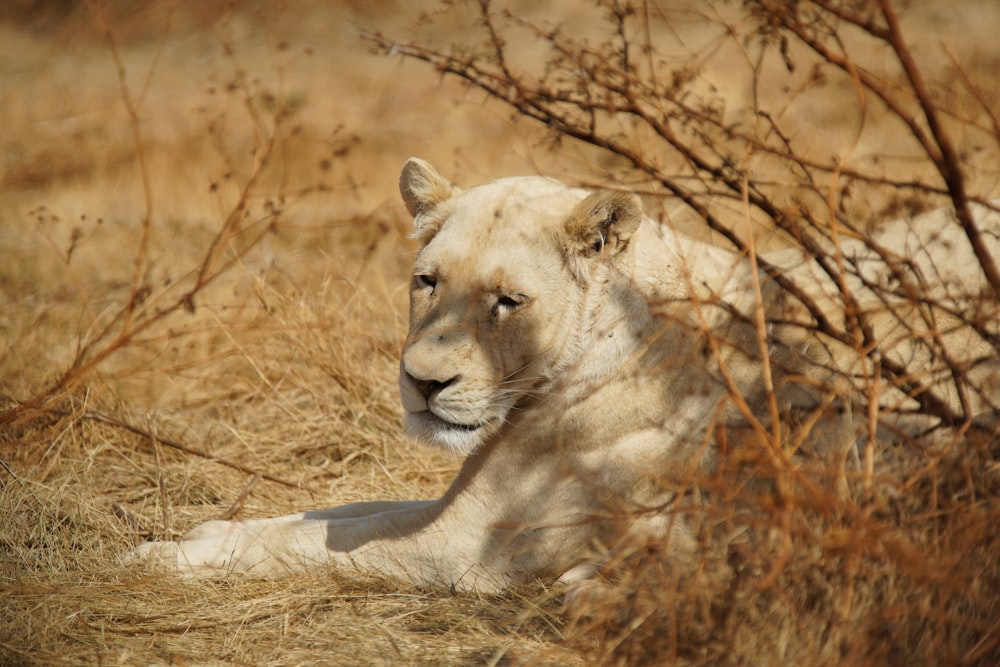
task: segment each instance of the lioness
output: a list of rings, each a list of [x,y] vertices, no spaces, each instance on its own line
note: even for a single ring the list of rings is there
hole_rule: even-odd
[[[858,354],[848,341],[815,335],[816,310],[810,313],[743,255],[681,237],[644,216],[637,196],[609,190],[591,193],[540,177],[511,178],[461,191],[420,159],[409,159],[401,172],[400,189],[422,247],[413,265],[409,332],[401,356],[399,383],[408,431],[420,440],[468,457],[447,494],[436,500],[361,503],[273,519],[205,523],[176,543],[152,543],[141,547],[187,572],[239,571],[267,576],[322,564],[382,571],[420,585],[496,591],[511,583],[569,577],[584,570],[602,548],[639,533],[667,541],[679,560],[691,550],[691,527],[682,516],[665,511],[683,502],[694,473],[712,468],[720,437],[731,446],[758,421],[767,427],[769,410],[813,416],[815,446],[842,452],[870,434],[870,412],[854,418],[850,397],[869,390],[871,355]],[[956,371],[976,379],[979,392],[940,389],[935,402],[966,416],[997,411],[997,352],[984,339],[996,334],[996,298],[980,306],[994,309],[978,328],[960,321],[984,282],[974,255],[946,211],[886,226],[877,241],[893,248],[880,254],[859,241],[844,240],[833,248],[844,273],[832,276],[797,248],[761,257],[809,295],[814,307],[833,320],[847,293],[870,309],[869,321],[885,362],[922,367],[923,391],[938,391],[935,375]],[[901,318],[889,301],[919,282],[938,298],[936,307]],[[961,351],[941,364],[931,343],[919,343],[932,317],[960,325],[940,328],[944,347]],[[886,423],[894,408],[913,403],[911,387],[901,382],[882,393]],[[977,207],[993,255],[1000,258],[1000,215]],[[758,315],[771,321],[762,337]]]

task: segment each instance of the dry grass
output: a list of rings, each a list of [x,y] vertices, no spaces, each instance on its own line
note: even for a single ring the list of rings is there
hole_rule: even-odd
[[[0,527],[0,662],[7,664],[275,664],[470,663],[537,655],[556,663],[573,662],[574,654],[558,645],[557,602],[544,590],[491,599],[415,590],[393,583],[338,573],[276,581],[187,582],[144,571],[119,559],[136,540],[176,537],[205,518],[268,516],[371,498],[430,497],[443,491],[458,462],[401,442],[394,374],[405,317],[408,223],[395,194],[396,172],[411,153],[466,168],[469,158],[455,148],[475,134],[494,147],[503,143],[476,125],[496,124],[495,114],[455,105],[463,93],[428,76],[417,84],[416,68],[367,54],[349,21],[373,19],[341,6],[312,5],[295,14],[245,6],[230,14],[223,3],[174,8],[168,3],[110,5],[109,21],[142,137],[138,152],[111,50],[99,31],[100,8],[77,9],[65,17],[55,2],[48,9],[15,11],[2,26],[4,119],[2,178],[0,268],[0,411],[20,405],[0,430]],[[183,300],[216,234],[241,201],[251,213],[213,268],[239,257],[184,305],[126,340],[119,319],[102,339],[97,333],[134,300],[135,286],[149,287],[150,316]],[[64,388],[58,384],[89,344],[88,360],[112,352]],[[274,139],[270,160],[249,187],[255,157]],[[134,267],[147,214],[150,232],[139,278]],[[454,145],[434,137],[451,123]]]
[[[415,10],[401,2],[395,13],[316,0],[281,9],[269,3],[105,3],[13,2],[0,13],[0,392],[0,664],[540,664],[678,662],[685,664],[987,664],[1000,658],[1000,537],[1000,473],[995,442],[963,440],[886,472],[890,494],[853,505],[816,491],[833,485],[825,471],[803,471],[782,585],[760,586],[784,548],[771,528],[782,519],[767,497],[720,480],[719,504],[705,509],[720,516],[743,503],[765,507],[760,540],[734,556],[705,550],[704,569],[685,579],[656,567],[656,544],[608,566],[610,586],[564,618],[558,592],[540,586],[492,598],[425,591],[355,573],[330,572],[271,582],[236,578],[194,582],[157,574],[119,559],[136,540],[176,537],[206,518],[270,516],[364,499],[433,497],[444,489],[459,462],[401,441],[394,375],[405,321],[408,222],[395,194],[396,173],[407,156],[420,154],[464,185],[518,172],[628,181],[623,161],[570,141],[552,150],[550,134],[417,63],[369,54],[352,24],[451,42],[465,35],[470,25],[452,15],[414,27]],[[997,15],[990,2],[930,2],[906,18],[925,61],[942,58],[937,39],[944,41],[996,107]],[[860,139],[851,132],[857,120],[835,102],[854,91],[834,86],[804,89],[783,112],[803,133],[814,133],[819,156],[851,142],[853,155],[884,155],[888,173],[913,159],[873,111]],[[666,3],[684,37],[677,48],[719,54],[701,3]],[[969,152],[979,192],[996,197],[996,144]],[[729,69],[707,70],[706,79],[731,90],[733,107],[745,104],[749,89]],[[883,201],[851,201],[852,211],[889,214]],[[978,108],[965,98],[955,108]]]

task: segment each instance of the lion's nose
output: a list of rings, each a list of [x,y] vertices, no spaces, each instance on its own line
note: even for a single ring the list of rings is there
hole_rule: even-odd
[[[429,400],[450,385],[457,381],[457,376],[444,381],[430,380],[421,380],[407,373],[410,380],[425,400]]]

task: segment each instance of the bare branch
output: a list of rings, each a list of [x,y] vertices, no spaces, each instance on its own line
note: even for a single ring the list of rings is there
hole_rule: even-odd
[[[938,158],[934,160],[948,188],[955,210],[956,215],[990,284],[995,292],[1000,293],[1000,272],[984,241],[971,211],[965,185],[965,179],[960,160],[949,136],[942,124],[919,70],[902,36],[897,17],[890,0],[879,0],[889,28],[888,40],[902,65],[912,89],[918,100],[939,150]]]

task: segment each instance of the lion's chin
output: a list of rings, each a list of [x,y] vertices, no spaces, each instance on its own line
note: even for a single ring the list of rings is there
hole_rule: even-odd
[[[421,412],[408,412],[405,421],[406,429],[409,434],[423,443],[432,446],[442,448],[450,452],[461,455],[467,455],[477,448],[492,430],[490,423],[471,425],[454,424],[438,417],[429,411]]]

